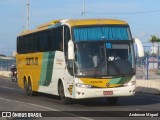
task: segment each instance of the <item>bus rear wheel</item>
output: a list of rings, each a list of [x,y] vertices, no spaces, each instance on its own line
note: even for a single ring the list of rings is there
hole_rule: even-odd
[[[72,103],[72,99],[70,98],[65,97],[64,88],[62,83],[60,83],[58,89],[59,96],[62,102],[62,103],[67,104],[71,104]]]
[[[24,87],[26,94],[27,96],[28,94],[28,85],[26,80],[24,80]]]
[[[32,85],[30,81],[28,83],[28,96],[33,96]]]
[[[108,97],[107,99],[109,104],[112,105],[116,105],[119,99],[118,97]]]
[[[26,92],[26,95],[29,96],[33,96],[34,94],[34,92],[32,90],[32,84],[30,80],[29,79],[28,84],[26,80],[24,83],[24,88]]]

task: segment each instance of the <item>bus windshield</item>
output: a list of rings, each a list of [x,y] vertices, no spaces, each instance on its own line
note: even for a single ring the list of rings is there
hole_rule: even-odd
[[[119,43],[95,42],[82,42],[80,43],[76,43],[76,63],[75,61],[76,67],[76,73],[77,75],[88,76],[93,76],[91,75],[100,76],[104,76],[125,75],[134,74],[135,70],[134,57],[133,51],[133,47],[131,43]]]
[[[91,30],[90,33],[90,37],[89,34],[89,30],[87,30],[88,32],[84,31],[83,32],[83,28],[79,28],[82,30],[78,30],[78,28],[76,28],[76,33],[74,30],[75,46],[75,54],[76,58],[75,63],[76,64],[75,71],[76,75],[79,76],[90,77],[88,76],[94,77],[92,76],[99,77],[114,76],[135,74],[134,52],[133,48],[133,44],[130,39],[130,36],[128,32],[127,27],[118,30],[114,28],[112,37],[110,32],[109,36],[103,34],[103,37],[100,37],[100,30],[92,36],[93,31],[97,29],[93,28],[86,28]],[[107,30],[110,31],[107,27],[106,28],[102,28]],[[80,32],[78,34],[77,30],[78,31]],[[83,37],[82,33],[83,34],[85,35]]]

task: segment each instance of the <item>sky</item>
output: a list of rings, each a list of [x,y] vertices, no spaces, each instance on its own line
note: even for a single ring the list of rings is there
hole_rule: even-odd
[[[85,18],[110,18],[123,20],[127,22],[130,26],[132,37],[137,37],[143,42],[148,42],[151,35],[155,35],[160,38],[160,0],[85,0],[86,6],[85,4],[86,10]],[[27,0],[0,0],[0,37],[0,54],[4,54],[8,56],[12,55],[12,51],[16,51],[16,36],[23,31],[26,27],[26,6]],[[55,19],[82,19],[83,0],[30,0],[30,24],[29,29],[34,29],[41,24],[51,21]],[[146,43],[143,44],[146,45]]]

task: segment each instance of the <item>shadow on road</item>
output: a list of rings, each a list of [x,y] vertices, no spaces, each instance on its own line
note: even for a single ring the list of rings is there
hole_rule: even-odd
[[[77,100],[73,100],[73,103],[71,104],[77,104],[85,106],[130,106],[145,105],[149,105],[156,104],[160,103],[160,98],[158,102],[158,98],[157,100],[156,96],[157,97],[156,95],[155,98],[156,99],[155,101],[153,95],[151,96],[143,94],[136,94],[135,96],[127,97],[121,97],[119,98],[119,102],[115,105],[110,105],[107,100],[107,98],[90,99]],[[60,103],[61,103],[61,102],[58,96],[56,96],[40,93],[38,97],[42,97],[41,96],[45,97],[49,99],[53,99],[53,101]]]

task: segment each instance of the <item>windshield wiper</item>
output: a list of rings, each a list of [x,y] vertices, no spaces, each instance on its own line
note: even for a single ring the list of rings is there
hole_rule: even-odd
[[[113,66],[120,75],[123,76],[123,74],[114,62],[115,61],[110,61],[110,64],[113,65]]]

